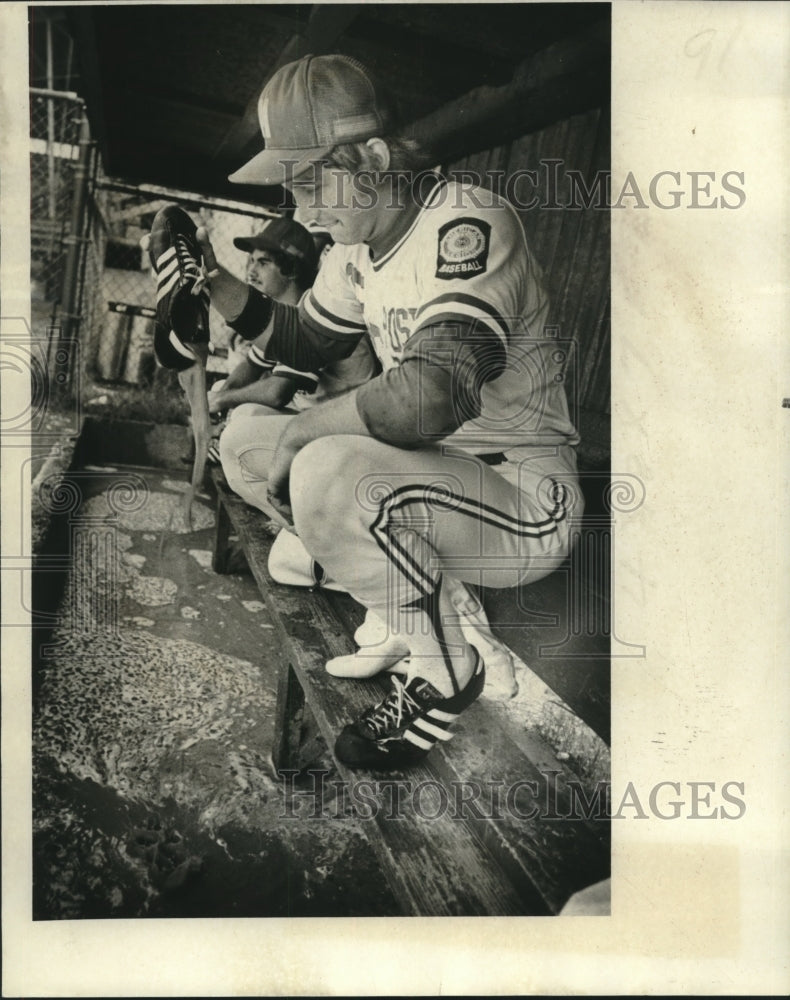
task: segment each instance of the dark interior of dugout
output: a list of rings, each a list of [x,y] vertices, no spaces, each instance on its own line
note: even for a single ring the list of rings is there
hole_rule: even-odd
[[[629,656],[633,648],[611,636],[609,566],[612,544],[610,498],[610,232],[605,187],[610,165],[610,5],[597,3],[417,4],[63,6],[31,9],[31,75],[41,86],[45,18],[60,19],[75,42],[69,70],[70,87],[82,96],[106,176],[123,183],[157,185],[271,207],[282,205],[283,190],[230,186],[226,176],[262,147],[255,106],[261,87],[278,67],[307,53],[342,52],[373,66],[397,99],[408,134],[418,138],[449,177],[480,177],[515,202],[536,257],[544,269],[554,309],[551,332],[557,339],[570,406],[583,440],[579,452],[587,511],[575,557],[565,568],[522,592],[491,592],[485,595],[489,617],[506,640],[552,688],[602,736],[609,735],[609,652]]]

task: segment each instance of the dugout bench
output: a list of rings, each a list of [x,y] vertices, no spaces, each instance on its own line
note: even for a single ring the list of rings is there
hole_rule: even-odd
[[[503,706],[483,697],[461,715],[453,741],[435,748],[424,762],[403,772],[351,771],[335,759],[334,766],[343,782],[364,789],[366,802],[375,806],[357,811],[404,916],[552,915],[558,913],[571,894],[609,875],[609,823],[582,815],[571,774],[546,744],[506,719]],[[286,586],[272,581],[267,568],[268,554],[277,530],[264,516],[231,492],[219,467],[209,475],[216,495],[217,519],[212,569],[226,573],[230,535],[236,535],[274,623],[282,650],[272,758],[273,770],[291,777],[309,769],[301,744],[307,710],[331,751],[341,727],[366,709],[388,689],[388,677],[359,681],[334,678],[325,672],[326,659],[353,651],[353,634],[365,611],[346,594]]]

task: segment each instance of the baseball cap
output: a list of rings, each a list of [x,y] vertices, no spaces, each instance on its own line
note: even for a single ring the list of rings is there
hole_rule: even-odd
[[[322,157],[338,144],[356,142],[387,134],[395,126],[396,116],[389,98],[365,67],[350,57],[335,54],[319,56],[308,55],[279,69],[262,90],[258,103],[258,116],[266,148],[228,178],[232,183],[262,185],[280,184],[288,176],[295,177],[304,171],[310,163]],[[280,161],[289,161],[285,167]]]
[[[317,254],[315,244],[309,231],[302,224],[287,218],[275,218],[266,222],[262,230],[253,236],[234,238],[233,243],[235,247],[248,253],[255,249],[281,252],[304,261],[314,267],[317,262]]]

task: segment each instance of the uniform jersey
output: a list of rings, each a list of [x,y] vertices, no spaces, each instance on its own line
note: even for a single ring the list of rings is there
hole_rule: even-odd
[[[578,436],[570,420],[563,383],[564,352],[546,329],[549,304],[539,267],[529,251],[521,222],[511,205],[486,189],[438,181],[408,230],[389,251],[374,261],[367,245],[333,245],[312,289],[303,298],[300,309],[304,325],[337,340],[367,331],[385,372],[401,364],[417,334],[439,324],[435,339],[421,345],[421,355],[430,366],[432,355],[438,365],[452,346],[454,324],[467,337],[497,337],[505,352],[504,368],[498,376],[481,382],[478,414],[458,426],[444,441],[475,453],[500,452],[516,446],[578,444]]]
[[[282,362],[275,362],[267,358],[264,348],[259,345],[258,338],[250,343],[246,356],[248,361],[260,368],[262,373],[288,378],[298,387],[290,405],[297,410],[306,409],[320,402],[343,394],[371,379],[379,368],[368,337],[362,337],[348,357],[332,361],[320,368],[305,370],[295,368]]]

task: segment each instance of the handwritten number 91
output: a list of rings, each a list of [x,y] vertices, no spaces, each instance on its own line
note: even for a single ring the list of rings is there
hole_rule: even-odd
[[[697,77],[704,71],[711,59],[716,59],[715,66],[718,73],[723,72],[726,61],[734,42],[740,31],[740,25],[725,38],[719,37],[723,34],[715,28],[706,29],[691,36],[686,42],[684,48],[684,53],[688,58],[698,60]],[[717,59],[716,52],[720,51]]]

